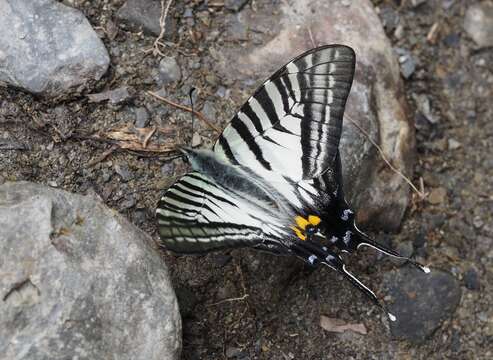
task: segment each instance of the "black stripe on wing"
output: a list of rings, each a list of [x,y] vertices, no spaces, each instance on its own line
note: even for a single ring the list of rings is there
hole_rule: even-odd
[[[268,79],[241,108],[221,135],[214,146],[214,152],[233,163],[242,165],[258,171],[272,171],[277,172],[295,181],[310,179],[319,176],[332,166],[337,153],[342,127],[343,113],[354,75],[355,55],[351,48],[341,45],[329,45],[313,49],[302,54],[281,68]]]
[[[262,243],[267,237],[263,230],[262,221],[267,217],[257,209],[255,213],[247,213],[248,204],[243,204],[237,199],[233,199],[229,196],[228,191],[204,175],[194,172],[186,175],[168,189],[159,202],[156,214],[161,243],[163,247],[178,253],[199,253],[226,248],[252,246]],[[273,239],[272,233],[268,238]]]

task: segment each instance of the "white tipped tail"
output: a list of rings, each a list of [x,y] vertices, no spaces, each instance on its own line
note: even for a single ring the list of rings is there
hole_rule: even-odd
[[[420,265],[421,270],[425,273],[428,274],[431,272],[430,268],[425,266]]]
[[[387,313],[389,318],[392,322],[395,322],[397,320],[396,316],[389,312]]]

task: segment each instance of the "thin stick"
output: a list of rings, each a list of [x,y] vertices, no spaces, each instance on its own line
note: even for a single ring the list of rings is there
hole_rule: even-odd
[[[249,295],[247,294],[244,295],[240,297],[232,298],[225,299],[218,302],[207,305],[207,307],[215,306],[223,303],[228,302],[238,301],[246,299]]]
[[[381,157],[388,166],[393,171],[405,180],[409,185],[420,197],[422,199],[426,198],[426,193],[422,192],[413,184],[411,180],[407,177],[398,169],[394,166],[392,164],[388,159],[379,145],[371,139],[370,135],[358,124],[350,117],[347,115],[343,116],[347,119],[361,131],[370,142],[378,151]]]
[[[148,91],[147,93],[152,96],[176,108],[192,113],[196,116],[208,126],[212,129],[217,133],[219,134],[221,133],[221,129],[220,129],[209,121],[203,114],[186,106],[176,103],[163,97],[158,95],[154,92]]]
[[[154,126],[144,139],[142,144],[144,149],[145,148],[146,148],[150,139],[156,131],[158,129],[155,127]]]
[[[101,154],[101,155],[94,159],[88,162],[87,166],[90,167],[104,160],[115,151],[120,148],[119,147],[118,145],[112,145],[112,146]]]
[[[308,32],[310,39],[311,42],[313,47],[315,48],[316,46],[316,44],[314,40],[312,32],[310,26],[308,26]]]

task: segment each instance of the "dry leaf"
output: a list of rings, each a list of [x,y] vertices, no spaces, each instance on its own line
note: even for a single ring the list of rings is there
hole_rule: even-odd
[[[320,319],[320,324],[323,329],[330,332],[342,333],[349,330],[360,334],[366,335],[367,333],[366,327],[362,323],[352,324],[347,323],[340,319],[332,318],[322,315]]]
[[[94,137],[112,140],[121,148],[137,151],[154,152],[169,152],[177,150],[175,144],[172,140],[167,145],[150,143],[150,140],[157,130],[162,133],[170,132],[166,129],[153,127],[149,128],[136,128],[132,125],[127,125],[120,128],[111,129],[97,135]]]

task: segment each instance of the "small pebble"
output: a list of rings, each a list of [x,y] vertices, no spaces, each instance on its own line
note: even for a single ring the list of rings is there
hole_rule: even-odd
[[[159,64],[159,75],[158,82],[161,85],[166,85],[181,80],[182,74],[181,70],[175,58],[171,57],[164,57]]]
[[[425,3],[428,0],[411,0],[411,6],[414,8],[416,8]]]
[[[120,164],[118,163],[114,165],[114,168],[117,174],[120,175],[123,181],[127,181],[131,179],[132,178],[132,174],[129,170],[127,165],[125,164]]]
[[[444,203],[445,200],[447,196],[447,192],[445,188],[439,187],[441,188],[436,188],[431,191],[428,197],[428,200],[431,204],[436,205]]]
[[[139,107],[134,109],[135,117],[135,126],[138,128],[143,128],[147,126],[149,122],[149,114],[146,108],[142,107]]]
[[[131,92],[129,87],[124,86],[99,93],[92,94],[88,94],[87,96],[90,102],[100,102],[108,100],[110,104],[115,105],[119,105],[128,102],[132,97]]]
[[[476,44],[481,47],[488,47],[493,46],[493,3],[485,1],[471,5],[467,10],[464,19],[464,28],[469,36],[473,39]]]
[[[128,209],[134,207],[136,203],[136,201],[134,197],[130,195],[128,195],[121,201],[120,205],[123,210]]]
[[[458,149],[462,146],[461,143],[456,140],[452,138],[450,139],[448,139],[448,149],[450,150],[454,150]]]
[[[213,104],[211,102],[207,101],[203,104],[202,112],[207,119],[211,121],[214,121],[216,117],[216,111]]]
[[[225,351],[225,354],[227,358],[234,358],[238,356],[241,352],[241,349],[236,347],[232,347],[228,346]]]
[[[225,0],[224,3],[225,8],[234,12],[238,12],[247,4],[249,0]]]
[[[464,273],[464,280],[466,288],[470,290],[479,290],[480,288],[480,283],[478,274],[475,269],[471,268]]]
[[[395,48],[396,53],[400,56],[398,58],[400,66],[402,76],[406,79],[409,79],[416,69],[416,61],[412,55],[408,50],[400,48]]]
[[[193,147],[197,147],[201,145],[202,143],[202,138],[200,134],[196,132],[195,131],[192,138],[192,142],[191,146]]]

